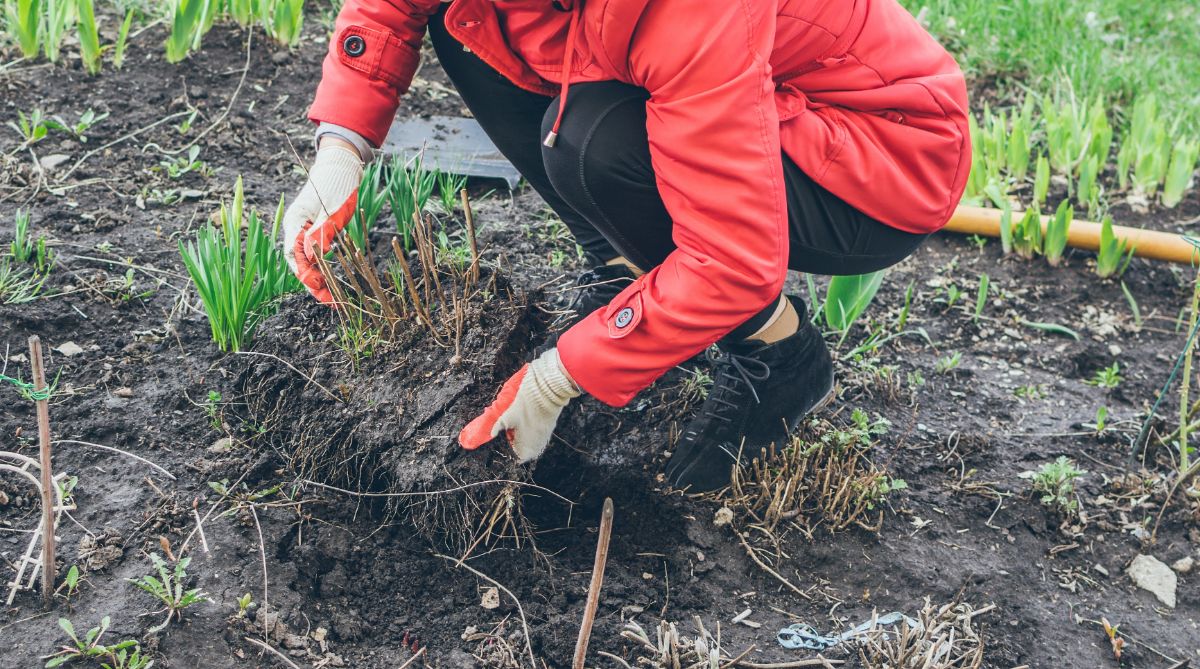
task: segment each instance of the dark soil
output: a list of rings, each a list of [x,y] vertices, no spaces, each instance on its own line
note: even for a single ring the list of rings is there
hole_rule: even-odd
[[[1195,575],[1181,576],[1174,611],[1133,586],[1123,570],[1140,551],[1170,563],[1200,549],[1195,504],[1176,498],[1152,546],[1140,539],[1160,508],[1171,465],[1164,449],[1152,445],[1130,471],[1126,465],[1131,441],[1184,341],[1177,319],[1190,294],[1191,270],[1136,259],[1123,279],[1141,312],[1137,323],[1118,283],[1096,280],[1088,253],[1071,253],[1062,267],[1001,257],[998,246],[940,234],[892,272],[863,325],[838,346],[840,397],[823,416],[842,425],[856,407],[892,423],[871,453],[908,487],[888,498],[880,531],[781,532],[776,572],[807,593],[799,597],[751,561],[730,526],[713,524],[720,504],[664,491],[656,478],[674,434],[695,404],[686,371],[675,372],[620,411],[586,399],[568,408],[548,454],[535,467],[519,468],[499,448],[460,454],[452,436],[537,343],[541,310],[576,272],[574,248],[533,193],[497,191],[475,203],[487,265],[512,287],[477,307],[465,332],[463,361],[415,334],[354,367],[338,349],[333,318],[302,295],[289,297],[244,355],[222,355],[213,344],[175,248],[244,176],[248,200],[267,212],[299,186],[312,141],[304,113],[319,76],[324,30],[315,16],[300,49],[281,53],[256,32],[242,83],[246,34],[218,25],[191,60],[171,67],[160,58],[161,28],[135,39],[126,69],[88,78],[69,55],[65,65],[19,64],[0,69],[4,121],[35,108],[72,120],[88,108],[111,114],[90,129],[86,143],[59,132],[23,151],[14,132],[0,133],[0,243],[8,244],[15,212],[26,207],[59,258],[43,300],[0,307],[7,375],[27,377],[26,338],[36,333],[53,349],[74,341],[83,353],[49,352],[49,373],[61,375],[50,409],[55,437],[124,448],[172,472],[174,481],[134,459],[74,443],[57,446],[55,468],[79,477],[73,516],[60,527],[60,575],[75,564],[85,571],[79,594],[44,613],[35,593],[22,592],[0,618],[3,667],[36,667],[65,640],[54,619],[67,616],[83,630],[111,615],[110,639],[139,638],[163,617],[150,597],[125,581],[150,573],[149,552],[191,555],[190,577],[212,597],[148,643],[160,668],[286,666],[245,639],[263,635],[301,667],[398,667],[422,647],[427,667],[505,666],[505,656],[528,665],[524,619],[535,655],[549,667],[569,666],[590,573],[601,501],[612,496],[617,516],[592,650],[636,657],[618,631],[630,619],[651,631],[662,618],[689,626],[699,615],[733,655],[754,644],[753,661],[778,662],[814,656],[778,647],[774,633],[794,619],[833,633],[892,609],[915,614],[925,598],[997,607],[983,617],[986,667],[1117,667],[1099,621],[1105,617],[1130,639],[1120,667],[1165,667],[1200,654],[1200,602]],[[0,478],[0,569],[6,581],[36,517],[36,498],[13,476]],[[1088,471],[1078,487],[1078,518],[1042,506],[1019,475],[1064,454]],[[463,113],[434,60],[428,59],[400,114]],[[9,389],[0,418],[1,448],[36,454],[34,409]],[[1138,214],[1118,206],[1118,223],[1192,232],[1200,209],[1195,192],[1179,209]],[[210,167],[172,179],[158,164],[204,131],[199,158]],[[375,495],[443,490],[499,480],[454,503],[339,492],[304,480]],[[906,332],[872,351],[853,353],[875,324],[892,333],[912,284]],[[1116,360],[1125,380],[1111,391],[1086,382]],[[989,274],[993,292],[978,320],[973,315],[978,276]],[[507,588],[494,609],[480,606],[493,582],[469,572],[467,565]],[[1050,321],[1076,330],[1079,341],[1023,324]],[[1110,427],[1099,437],[1086,425],[1107,405]],[[32,160],[68,156],[42,175]],[[746,607],[759,628],[729,622]],[[247,592],[255,602],[243,618],[235,601]],[[957,353],[962,361],[939,373],[939,361]],[[827,653],[857,667],[858,659],[836,649]],[[1172,394],[1159,415],[1176,413]],[[186,134],[176,127],[198,110]],[[472,184],[480,196],[499,185]],[[617,666],[592,652],[595,666]]]

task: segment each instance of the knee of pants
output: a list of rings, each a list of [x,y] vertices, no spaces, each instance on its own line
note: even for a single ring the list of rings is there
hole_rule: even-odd
[[[644,89],[619,82],[610,81],[577,84],[570,86],[567,106],[553,147],[542,146],[542,157],[550,182],[562,198],[583,213],[595,204],[580,200],[590,193],[619,192],[620,188],[641,184],[656,188],[650,160],[646,129],[645,103],[649,96]],[[546,136],[552,128],[558,113],[559,99],[555,98],[548,108],[542,122],[542,138]]]

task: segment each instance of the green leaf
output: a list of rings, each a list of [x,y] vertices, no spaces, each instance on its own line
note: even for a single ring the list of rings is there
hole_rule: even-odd
[[[1021,319],[1020,323],[1028,327],[1056,334],[1068,336],[1077,341],[1080,341],[1080,335],[1075,331],[1070,328],[1059,324],[1047,322],[1037,322]]]
[[[835,276],[831,278],[827,292],[824,307],[826,326],[833,331],[845,333],[870,304],[881,285],[885,272],[881,270],[867,274],[850,276]]]

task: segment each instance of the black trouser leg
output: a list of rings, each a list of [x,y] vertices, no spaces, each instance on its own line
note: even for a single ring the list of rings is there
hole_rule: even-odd
[[[541,119],[554,99],[519,88],[501,75],[474,54],[464,50],[463,46],[448,33],[444,24],[445,4],[429,22],[430,37],[441,65],[475,118],[495,145],[566,224],[592,264],[601,264],[618,256],[603,235],[557,193],[549,180],[541,155]]]

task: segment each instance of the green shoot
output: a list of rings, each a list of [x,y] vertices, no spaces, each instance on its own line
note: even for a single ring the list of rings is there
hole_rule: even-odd
[[[1111,366],[1098,370],[1091,380],[1087,381],[1088,384],[1107,389],[1112,389],[1118,387],[1124,378],[1120,374],[1119,362],[1114,362]]]
[[[413,227],[423,211],[431,196],[436,183],[436,172],[426,171],[423,166],[423,156],[418,155],[410,168],[402,157],[395,158],[392,163],[387,186],[389,203],[405,250],[411,250]]]
[[[52,62],[57,62],[60,54],[60,48],[75,7],[75,0],[43,0],[46,10],[43,23],[43,51],[48,60]]]
[[[206,163],[199,159],[200,145],[192,145],[188,150],[187,155],[160,161],[160,165],[167,173],[170,178],[175,179],[194,171],[208,177],[212,172]]]
[[[350,223],[347,227],[347,234],[354,244],[360,249],[367,250],[367,233],[376,221],[388,197],[388,193],[382,178],[382,165],[380,161],[374,161],[365,168],[358,192],[356,209]]]
[[[1160,117],[1156,96],[1152,93],[1138,99],[1134,106],[1130,125],[1118,156],[1118,174],[1122,187],[1125,187],[1127,173],[1132,167],[1133,187],[1151,197],[1165,178],[1170,157],[1170,134],[1166,122]]]
[[[116,41],[114,45],[112,58],[113,66],[118,70],[123,67],[128,38],[134,17],[134,9],[130,8],[127,12],[124,20],[120,27]]]
[[[824,313],[826,325],[830,330],[842,333],[843,340],[854,323],[870,304],[881,285],[885,272],[883,270],[867,274],[850,276],[834,276],[830,280],[824,305]]]
[[[63,582],[56,591],[56,594],[65,588],[66,591],[63,597],[69,600],[72,597],[78,594],[80,576],[80,572],[77,565],[72,565],[69,569],[67,574],[64,578]]]
[[[899,333],[904,330],[907,324],[913,302],[913,298],[915,290],[915,281],[911,281],[905,290],[904,303],[897,317],[896,322],[896,329]]]
[[[4,32],[13,37],[17,44],[23,58],[30,59],[37,57],[41,44],[41,38],[40,29],[42,21],[41,10],[41,0],[4,0]]]
[[[0,257],[0,304],[21,304],[31,302],[39,297],[48,275],[43,273],[39,273],[29,268],[13,266],[12,259],[7,257]]]
[[[102,57],[97,24],[94,9],[94,0],[76,0],[77,30],[82,62],[88,73],[94,75],[100,73],[102,62]]]
[[[191,557],[184,557],[175,562],[172,568],[168,569],[166,562],[156,554],[149,555],[158,576],[146,575],[137,580],[127,579],[136,586],[158,599],[167,615],[163,622],[149,629],[148,633],[152,635],[166,628],[173,618],[182,620],[182,611],[192,605],[208,601],[207,595],[198,588],[184,590],[184,583],[187,578],[186,568],[190,562]]]
[[[1000,236],[1002,251],[1005,256],[1013,252],[1013,247],[1012,207],[1010,202],[1005,200],[1002,207],[1002,214],[1000,222]]]
[[[962,352],[955,352],[941,357],[935,362],[935,373],[940,374],[946,374],[958,368],[962,360]]]
[[[295,46],[299,40],[303,19],[303,10],[304,0],[259,0],[265,30],[274,40],[285,46]]]
[[[147,669],[150,665],[147,658],[143,660],[137,642],[131,639],[111,645],[104,645],[100,642],[112,623],[107,615],[101,621],[100,625],[87,631],[81,640],[72,624],[67,618],[59,618],[58,624],[68,636],[72,645],[64,645],[55,653],[49,656],[48,660],[44,666],[48,669],[77,660],[92,660],[96,661],[109,660],[102,666],[108,669]],[[130,651],[132,647],[132,657],[137,657],[136,663],[131,663]]]
[[[1042,464],[1036,472],[1024,472],[1021,477],[1031,480],[1033,490],[1042,495],[1041,500],[1042,504],[1067,513],[1074,513],[1078,507],[1075,490],[1075,480],[1088,472],[1076,468],[1073,462],[1064,456],[1060,456],[1056,461]]]
[[[226,9],[229,16],[241,27],[248,27],[255,21],[258,5],[261,3],[256,0],[227,0],[226,5]]]
[[[34,257],[35,244],[28,234],[30,219],[28,211],[18,210],[15,215],[14,239],[10,244],[10,256],[18,263],[24,264]]]
[[[1105,406],[1101,405],[1097,410],[1095,415],[1094,422],[1088,426],[1095,430],[1097,434],[1103,433],[1107,426],[1107,419],[1109,415],[1109,409]]]
[[[1021,220],[1012,231],[1012,248],[1017,254],[1026,259],[1033,259],[1043,248],[1041,217],[1036,209],[1031,208],[1026,210]]]
[[[1076,187],[1075,198],[1078,203],[1087,207],[1089,215],[1094,213],[1098,206],[1099,202],[1100,189],[1097,179],[1099,172],[1099,163],[1096,155],[1089,155],[1081,164],[1079,178]]]
[[[95,125],[109,116],[109,113],[97,114],[93,109],[89,108],[79,116],[79,119],[74,123],[69,123],[60,116],[56,116],[51,120],[47,121],[46,125],[50,128],[67,132],[73,135],[82,143],[86,143],[88,140],[86,133]]]
[[[1060,265],[1067,244],[1069,228],[1073,219],[1074,213],[1069,201],[1065,200],[1059,206],[1053,218],[1048,221],[1043,242],[1043,254],[1052,266]]]
[[[1034,190],[1034,208],[1040,209],[1041,205],[1045,203],[1048,193],[1050,182],[1050,164],[1046,154],[1040,154],[1036,163],[1036,168]]]
[[[973,318],[973,322],[978,322],[986,305],[990,280],[988,274],[984,273],[980,276]]]
[[[1114,233],[1111,217],[1105,216],[1102,221],[1100,242],[1097,254],[1096,273],[1100,278],[1106,278],[1122,274],[1131,262],[1134,248],[1123,240],[1118,240]]]
[[[45,118],[40,109],[35,109],[27,116],[22,112],[18,110],[18,119],[16,123],[9,121],[7,125],[18,132],[23,138],[22,148],[36,143],[44,139],[52,126],[52,122]]]
[[[1181,137],[1175,144],[1165,176],[1162,197],[1163,206],[1174,207],[1183,199],[1184,194],[1191,186],[1197,161],[1200,156],[1200,141]]]
[[[190,52],[198,47],[204,31],[204,25],[214,0],[172,0],[171,5],[170,31],[166,44],[166,58],[169,63],[177,63],[183,60]]]
[[[1139,304],[1125,283],[1122,280],[1120,283],[1121,287],[1134,319],[1135,328],[1141,329],[1143,322]]]
[[[466,175],[458,175],[451,172],[445,172],[439,171],[437,174],[437,186],[440,200],[443,210],[448,214],[452,215],[459,200],[461,191],[466,187],[467,179]]]
[[[252,602],[252,594],[248,592],[237,599],[238,609],[237,617],[241,618],[245,616]]]
[[[195,242],[180,243],[179,247],[185,265],[197,289],[210,322],[213,338],[223,351],[238,351],[249,340],[258,324],[275,310],[277,298],[303,288],[287,266],[282,253],[273,243],[282,221],[283,203],[281,199],[271,231],[264,230],[257,212],[244,212],[244,194],[241,177],[236,183],[232,205],[220,207],[220,226],[205,226],[197,231]]]
[[[221,393],[214,390],[210,390],[207,395],[206,401],[203,408],[209,420],[210,425],[213,429],[217,430],[221,429],[222,421],[220,411],[220,407],[223,398]]]
[[[1044,399],[1049,396],[1049,389],[1043,384],[1030,384],[1018,387],[1013,390],[1013,395],[1020,400],[1039,400]]]

